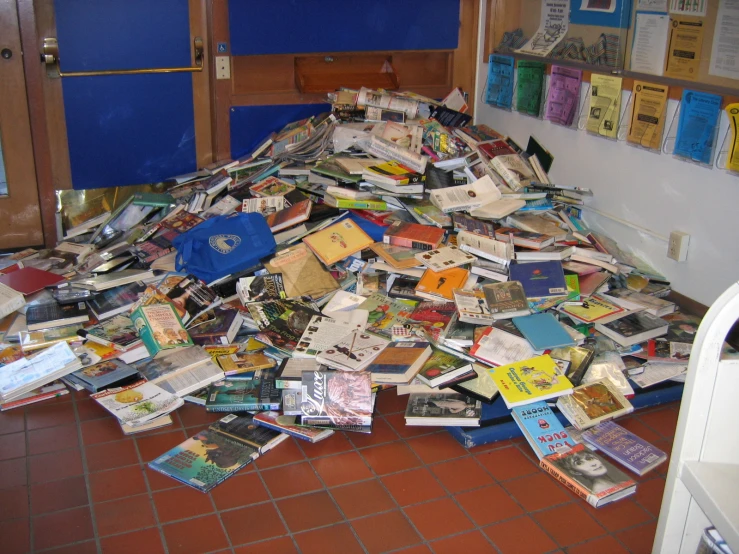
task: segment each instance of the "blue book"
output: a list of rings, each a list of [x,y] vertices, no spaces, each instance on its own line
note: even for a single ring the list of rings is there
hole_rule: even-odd
[[[577,443],[566,431],[545,401],[541,401],[512,408],[512,416],[539,459],[556,452],[558,448],[566,447],[571,448]]]
[[[530,343],[535,350],[544,350],[558,347],[575,345],[575,341],[570,336],[564,328],[551,313],[538,313],[530,315],[511,318],[513,323]]]
[[[510,281],[517,281],[521,282],[527,298],[535,297],[564,296],[568,294],[566,283],[562,266],[561,261],[540,261],[542,262],[521,263],[511,264],[509,273],[510,275]]]

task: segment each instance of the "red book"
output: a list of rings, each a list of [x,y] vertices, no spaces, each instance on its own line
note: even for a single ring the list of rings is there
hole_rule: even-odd
[[[48,286],[64,281],[62,276],[46,271],[30,267],[19,269],[8,274],[0,275],[0,282],[25,295],[32,294]]]
[[[443,239],[445,231],[441,228],[402,221],[396,221],[387,228],[382,239],[384,243],[399,246],[424,250],[432,250],[438,247]]]

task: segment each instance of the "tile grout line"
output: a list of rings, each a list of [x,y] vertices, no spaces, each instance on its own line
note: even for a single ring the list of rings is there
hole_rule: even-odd
[[[73,392],[70,392],[75,417],[75,421],[80,449],[83,474],[83,478],[85,483],[90,513],[93,536],[97,550],[100,552],[101,550],[100,538],[98,532],[95,514],[95,507],[92,495],[86,454],[86,450],[83,438],[81,422],[79,418],[79,413],[76,396]]]
[[[277,514],[289,537],[297,552],[301,552],[299,546],[283,515],[279,509],[271,490],[268,487],[264,478],[261,474],[261,470],[256,464],[256,460],[254,461],[254,470],[256,473],[269,498],[273,508]],[[291,436],[292,440],[298,440],[293,438]],[[273,539],[279,537],[270,537]]]

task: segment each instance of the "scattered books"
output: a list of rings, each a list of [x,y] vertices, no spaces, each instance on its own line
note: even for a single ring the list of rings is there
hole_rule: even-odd
[[[411,393],[409,399],[405,414],[406,425],[415,426],[446,426],[479,427],[482,409],[480,401],[473,400],[462,394],[431,394]]]

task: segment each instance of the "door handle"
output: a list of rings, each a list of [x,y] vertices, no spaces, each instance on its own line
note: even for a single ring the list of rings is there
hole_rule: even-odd
[[[184,67],[150,68],[107,70],[64,72],[61,69],[60,64],[58,42],[56,38],[52,37],[46,37],[43,42],[43,50],[41,56],[41,62],[46,64],[47,76],[52,78],[67,77],[78,77],[101,76],[124,75],[153,74],[187,72],[193,73],[203,71],[203,57],[204,49],[203,40],[199,37],[194,37],[193,44],[195,65]]]

